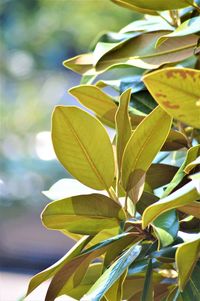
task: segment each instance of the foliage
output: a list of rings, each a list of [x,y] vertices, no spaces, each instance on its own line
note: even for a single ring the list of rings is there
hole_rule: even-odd
[[[65,66],[82,75],[82,84],[68,91],[87,109],[93,112],[95,116],[80,108],[69,106],[59,106],[55,108],[52,120],[52,138],[56,154],[61,163],[80,183],[83,194],[69,196],[66,190],[71,180],[62,180],[45,193],[53,202],[47,205],[42,214],[43,224],[50,229],[58,230],[77,241],[76,246],[53,266],[33,277],[29,285],[28,294],[44,281],[52,277],[45,300],[50,301],[61,295],[70,296],[78,300],[107,301],[134,300],[190,300],[199,301],[200,291],[198,285],[199,257],[200,167],[200,84],[198,36],[200,20],[198,3],[191,1],[160,1],[112,0],[117,4],[146,14],[143,20],[133,22],[115,34],[111,33],[101,36],[92,52],[79,55],[65,61]],[[110,87],[119,93],[115,98],[104,91],[104,87]],[[106,128],[110,132],[111,127],[115,135],[111,143]]]

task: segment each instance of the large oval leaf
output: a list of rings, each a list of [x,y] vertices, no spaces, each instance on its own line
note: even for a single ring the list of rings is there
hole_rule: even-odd
[[[160,107],[158,107],[147,116],[138,126],[134,132],[129,140],[124,152],[122,164],[122,181],[124,189],[127,191],[131,190],[142,178],[150,166],[154,158],[161,148],[165,141],[171,127],[171,120],[170,116],[163,111]]]
[[[105,130],[101,123],[94,117],[76,107],[70,106],[72,107],[57,106],[53,114],[52,125],[52,138],[55,151],[58,158],[67,170],[77,179],[84,184],[92,188],[99,190],[108,189],[112,184],[114,177],[114,157],[111,143]]]
[[[166,68],[161,70],[153,72],[143,77],[143,79],[148,89],[152,95],[161,107],[169,114],[173,117],[183,122],[196,128],[200,128],[200,71],[191,69],[181,68]]]
[[[193,182],[191,181],[173,193],[166,197],[153,204],[145,209],[144,213],[142,218],[143,228],[145,228],[160,215],[165,212],[171,210],[169,209],[174,209],[188,204],[199,199],[200,195],[197,191],[195,186]]]
[[[43,223],[47,228],[60,230],[65,229],[71,232],[79,234],[83,234],[94,235],[102,230],[112,228],[118,227],[121,221],[125,220],[125,215],[123,210],[121,206],[111,199],[103,195],[97,194],[93,194],[89,195],[80,195],[65,199],[53,202],[47,205],[42,214],[42,219]]]

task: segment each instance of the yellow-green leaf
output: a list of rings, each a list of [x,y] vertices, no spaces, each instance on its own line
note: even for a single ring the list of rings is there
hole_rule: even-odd
[[[134,4],[132,0],[110,0],[114,3],[125,8],[133,10],[143,14],[155,15],[159,14],[155,11],[151,10],[142,8],[135,5]]]
[[[170,210],[171,209],[179,208],[180,207],[188,204],[199,199],[200,195],[197,191],[195,186],[193,182],[191,181],[179,189],[175,191],[175,192],[153,204],[146,208],[143,214],[142,218],[143,228],[145,228],[160,215],[165,212]]]
[[[198,238],[194,239],[193,240],[186,243],[184,243],[177,249],[175,258],[178,271],[178,276],[179,280],[178,285],[179,283],[179,288],[182,292],[186,284],[189,279],[192,272],[195,264],[199,256],[200,248],[200,235]]]
[[[66,107],[62,106],[57,106],[53,114],[52,125],[52,138],[55,151],[59,160],[68,171],[77,179],[84,184],[92,188],[99,190],[107,189],[112,185],[114,177],[114,157],[111,143],[108,135],[101,123],[96,118],[76,107],[70,106]]]
[[[126,191],[130,190],[140,181],[147,171],[156,155],[160,150],[165,141],[171,127],[171,119],[169,115],[161,108],[157,107],[141,122],[131,136],[125,149],[122,162],[122,180],[123,186]]]
[[[107,292],[105,295],[107,301],[121,301],[123,296],[123,284],[125,280],[127,273],[127,269],[121,276],[111,287]]]
[[[82,234],[94,235],[99,232],[105,229],[115,228],[115,227],[119,226],[121,221],[125,220],[125,215],[123,210],[121,206],[111,199],[103,195],[99,194],[92,194],[90,195],[80,195],[65,199],[53,202],[47,205],[42,214],[42,219],[43,223],[47,228],[61,230],[65,229],[73,233]]]
[[[107,124],[111,126],[114,126],[115,122],[115,114],[117,109],[117,105],[114,102],[112,97],[111,97],[96,86],[88,85],[80,85],[82,86],[73,87],[73,88],[69,90],[69,93],[76,97],[76,98],[80,103],[86,107],[91,110]]]
[[[119,106],[116,115],[116,129],[117,133],[116,140],[117,153],[117,157],[119,172],[119,177],[121,173],[121,162],[125,147],[131,135],[132,131],[130,119],[128,111],[128,109],[131,93],[131,89],[128,89],[121,95],[120,100]]]
[[[184,68],[166,68],[161,70],[153,72],[147,75],[145,75],[143,79],[145,84],[152,95],[161,107],[169,114],[174,118],[196,128],[200,128],[200,71],[191,69]]]

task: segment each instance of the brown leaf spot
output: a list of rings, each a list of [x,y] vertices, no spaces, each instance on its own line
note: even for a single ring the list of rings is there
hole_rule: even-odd
[[[155,96],[158,97],[162,97],[166,98],[166,95],[165,95],[161,93],[156,93]]]
[[[174,75],[179,74],[177,75],[181,75],[179,76],[183,78],[181,79],[185,79],[187,76],[186,72],[183,70],[170,70],[166,72],[167,79],[168,78],[174,78]]]
[[[177,109],[181,106],[172,103],[169,101],[164,101],[162,102],[165,107],[172,109]]]

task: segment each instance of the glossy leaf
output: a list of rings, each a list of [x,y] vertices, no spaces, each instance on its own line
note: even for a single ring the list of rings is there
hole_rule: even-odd
[[[105,295],[107,301],[121,301],[123,296],[123,284],[125,280],[127,273],[127,269],[118,279],[111,287],[107,292]]]
[[[52,136],[54,148],[57,156],[60,161],[69,172],[82,183],[92,188],[99,190],[108,189],[112,184],[114,177],[114,159],[112,147],[108,135],[102,125],[98,120],[82,110],[76,107],[69,107],[57,106],[53,114],[52,129]]]
[[[126,251],[121,257],[108,268],[93,286],[88,292],[81,300],[82,301],[87,300],[91,300],[96,301],[100,300],[103,296],[109,289],[121,276],[131,263],[136,259],[139,254],[141,250],[141,246],[137,245],[134,245]]]
[[[176,262],[178,271],[179,279],[179,287],[181,291],[183,290],[193,270],[195,264],[198,258],[200,250],[200,235],[198,238],[189,242],[183,244],[177,249],[176,256]]]
[[[167,68],[145,75],[143,79],[145,84],[152,95],[161,107],[169,114],[174,118],[196,128],[200,128],[200,107],[199,103],[200,93],[200,71],[191,69],[173,68]]]
[[[194,185],[196,188],[199,194],[200,194],[200,172],[198,173],[196,173],[190,176],[190,179],[193,181]]]
[[[87,236],[85,236],[79,240],[71,250],[58,261],[54,264],[48,268],[41,272],[35,275],[30,281],[28,289],[26,296],[28,295],[36,288],[42,283],[50,278],[56,274],[66,263],[70,261],[75,257],[80,254],[82,250],[87,244],[90,240],[91,239]]]
[[[152,277],[152,263],[151,259],[150,259],[148,264],[145,278],[144,287],[142,294],[141,301],[152,301],[153,299],[153,294]]]
[[[174,209],[188,204],[199,199],[199,194],[196,189],[194,185],[191,181],[173,193],[146,208],[143,214],[142,220],[143,226],[143,228],[145,228],[161,214],[170,210],[170,209]]]
[[[146,9],[144,9],[135,5],[134,4],[132,0],[110,0],[116,4],[125,8],[132,9],[130,10],[136,11],[143,14],[157,15],[157,12],[152,10]]]
[[[121,221],[125,220],[125,215],[121,206],[111,199],[103,195],[97,194],[93,194],[89,195],[80,195],[65,199],[53,202],[47,205],[42,214],[42,219],[43,223],[47,228],[60,230],[65,229],[71,232],[79,234],[86,234],[93,235],[99,232],[104,229],[114,228],[118,226]]]
[[[124,189],[128,192],[136,185],[141,181],[151,164],[154,158],[161,148],[165,141],[171,127],[171,118],[159,107],[158,107],[142,121],[136,129],[131,136],[130,140],[129,140],[124,152],[122,164],[122,181]]]
[[[184,22],[177,28],[171,33],[170,33],[159,38],[156,44],[157,47],[161,45],[165,40],[169,38],[180,37],[195,33],[199,32],[200,30],[200,16],[198,16],[187,20],[187,21]]]
[[[115,114],[117,110],[117,106],[114,102],[112,97],[102,91],[102,90],[95,86],[89,85],[80,85],[82,86],[77,86],[70,89],[69,92],[72,95],[76,97],[76,98],[82,105],[91,110],[99,117],[109,125],[114,126],[115,122]]]
[[[130,119],[128,111],[129,104],[131,92],[131,89],[127,89],[120,97],[120,101],[118,109],[116,115],[116,128],[117,134],[116,138],[117,158],[118,163],[119,175],[120,177],[121,171],[121,165],[123,153],[127,143],[132,133],[132,131]]]

